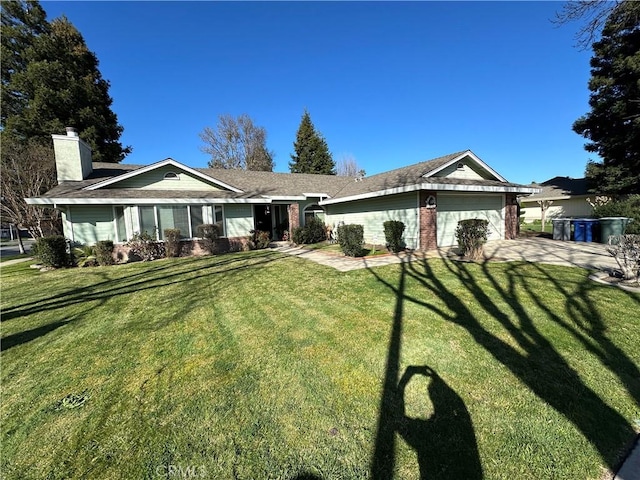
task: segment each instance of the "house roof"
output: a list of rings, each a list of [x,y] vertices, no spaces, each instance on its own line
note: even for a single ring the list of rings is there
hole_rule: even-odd
[[[183,203],[188,201],[262,203],[280,200],[299,200],[311,197],[320,197],[322,203],[337,203],[362,198],[422,189],[530,193],[537,191],[533,188],[507,182],[469,150],[465,150],[383,173],[362,178],[327,175],[287,173],[187,167],[172,159],[167,159],[148,166],[93,162],[93,171],[86,180],[64,182],[38,198],[29,199],[29,203],[39,204],[64,203]],[[221,186],[222,190],[195,191],[118,188],[118,182],[169,164],[202,179]],[[436,176],[442,169],[464,158],[474,162],[491,179],[467,179]]]
[[[541,191],[539,193],[526,197],[525,201],[554,200],[567,199],[578,196],[584,196],[588,195],[588,186],[586,178],[573,178],[560,176],[556,176],[538,185]]]

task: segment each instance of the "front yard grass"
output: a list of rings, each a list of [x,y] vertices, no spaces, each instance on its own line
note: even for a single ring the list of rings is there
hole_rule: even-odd
[[[118,266],[36,272],[23,263],[2,267],[2,327],[0,432],[2,436],[2,477],[6,479],[113,478],[181,478],[293,479],[552,478],[600,479],[605,469],[614,469],[639,428],[640,296],[589,281],[586,269],[519,263],[470,264],[437,259],[345,273],[269,250],[209,257],[172,259]]]

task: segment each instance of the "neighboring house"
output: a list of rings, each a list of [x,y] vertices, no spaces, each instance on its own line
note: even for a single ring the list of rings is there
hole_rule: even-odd
[[[360,224],[364,226],[365,242],[384,244],[383,221],[400,220],[406,224],[404,239],[409,248],[425,250],[456,244],[455,229],[460,219],[484,218],[489,221],[491,239],[512,239],[518,234],[517,196],[539,192],[537,188],[508,182],[469,150],[364,178],[235,170],[191,168],[169,158],[147,166],[91,162],[91,150],[70,127],[65,135],[53,135],[59,185],[40,197],[26,199],[27,203],[52,207],[62,211],[64,235],[72,241],[88,245],[104,239],[124,244],[136,232],[148,231],[162,241],[165,228],[179,228],[186,240],[195,238],[197,224],[219,223],[227,247],[244,238],[254,229],[269,231],[274,239],[280,239],[283,232],[304,224],[310,216],[321,216],[327,225]]]
[[[536,194],[522,198],[519,203],[524,210],[524,222],[531,222],[542,219],[543,207],[546,208],[546,220],[559,217],[588,217],[592,215],[593,209],[587,198],[595,198],[594,194],[588,194],[586,178],[573,178],[557,176],[538,185],[542,191]]]

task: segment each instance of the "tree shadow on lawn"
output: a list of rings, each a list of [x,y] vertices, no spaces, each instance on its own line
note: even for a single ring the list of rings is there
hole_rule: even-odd
[[[416,451],[421,479],[481,479],[483,475],[471,418],[462,399],[434,370],[427,366],[408,366],[399,380],[403,313],[404,300],[411,298],[405,295],[406,263],[400,263],[400,278],[397,288],[384,280],[372,270],[373,275],[396,294],[396,301],[392,330],[389,344],[374,452],[371,467],[372,479],[386,480],[393,478],[395,463],[395,442],[397,433]],[[405,397],[405,389],[415,376],[423,376],[430,380],[429,389],[429,396],[435,412],[427,419],[413,418],[406,416]]]
[[[194,263],[203,263],[202,259],[185,259],[177,263],[173,262],[150,266],[126,277],[109,278],[109,272],[105,270],[99,272],[104,280],[86,287],[70,289],[42,299],[3,309],[2,316],[3,322],[16,318],[41,312],[67,307],[72,305],[89,301],[102,300],[118,295],[124,295],[176,284],[196,278],[200,278],[204,276],[223,275],[248,269],[260,264],[268,263],[285,257],[280,253],[267,251],[254,254],[248,258],[241,255],[234,255],[228,258],[207,257],[212,261],[194,270]]]
[[[401,276],[397,287],[386,281],[372,269],[372,274],[396,295],[396,305],[380,409],[376,445],[372,462],[372,476],[377,479],[392,478],[394,463],[394,421],[399,411],[398,404],[392,401],[397,395],[397,385],[403,300],[422,306],[442,319],[462,327],[499,362],[506,367],[541,399],[569,420],[598,451],[604,463],[611,469],[617,467],[624,449],[635,436],[634,430],[625,418],[612,408],[582,381],[579,375],[555,349],[550,341],[538,330],[533,319],[519,300],[518,286],[523,286],[528,295],[555,321],[566,329],[600,358],[604,365],[620,378],[635,399],[638,392],[637,377],[633,378],[637,368],[629,358],[605,336],[602,319],[596,308],[585,295],[589,287],[582,285],[577,294],[559,285],[553,285],[567,298],[564,315],[551,311],[542,298],[542,293],[535,293],[515,265],[507,269],[507,286],[492,274],[488,263],[479,270],[472,265],[443,259],[444,264],[450,273],[456,277],[484,311],[475,313],[460,298],[460,292],[448,288],[438,277],[427,259],[401,264]],[[487,314],[501,325],[524,352],[524,354],[485,328],[479,320],[479,313]],[[479,282],[486,279],[517,318],[516,322],[493,301]],[[417,283],[425,294],[413,297],[405,292],[406,277]],[[447,305],[447,311],[441,308],[429,298],[436,298]],[[614,363],[611,358],[612,354],[621,356]],[[568,323],[564,317],[570,318],[577,328]],[[424,445],[425,451],[432,446]]]

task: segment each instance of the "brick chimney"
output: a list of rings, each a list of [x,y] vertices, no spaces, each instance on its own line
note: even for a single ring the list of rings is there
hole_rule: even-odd
[[[52,135],[55,156],[57,176],[57,180],[59,184],[67,181],[81,181],[87,178],[91,174],[92,170],[91,148],[83,141],[79,137],[74,127],[66,127],[66,135]]]

